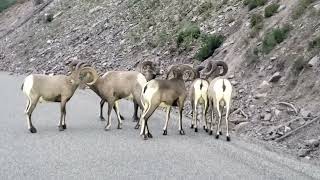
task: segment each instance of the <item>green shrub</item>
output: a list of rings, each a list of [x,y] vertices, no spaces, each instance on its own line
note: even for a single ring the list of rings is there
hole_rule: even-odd
[[[200,28],[196,25],[193,24],[189,25],[182,29],[183,30],[179,32],[177,39],[177,46],[179,47],[182,43],[186,42],[191,41],[194,39],[198,39],[200,36]]]
[[[249,10],[251,10],[257,7],[262,6],[266,4],[267,0],[245,0],[244,3],[244,5],[248,6]]]
[[[258,29],[261,29],[263,25],[263,16],[259,14],[252,14],[250,21],[250,24],[252,28],[254,27],[258,27]]]
[[[265,37],[264,38],[262,45],[262,51],[267,54],[278,44],[279,44],[284,41],[287,37],[290,30],[290,27],[288,26],[283,26],[285,27],[273,29],[271,32],[267,33]]]
[[[309,43],[309,50],[316,49],[314,48],[320,49],[320,36],[317,37],[310,42]]]
[[[270,17],[274,15],[277,11],[280,6],[280,5],[276,3],[273,3],[269,5],[265,8],[264,16],[266,17]]]
[[[297,19],[301,17],[305,12],[309,5],[315,1],[316,0],[299,0],[298,5],[293,9],[292,13],[292,17],[293,19]]]
[[[1,12],[6,9],[10,7],[11,6],[16,3],[16,0],[1,0],[0,3],[0,12]]]
[[[210,57],[214,52],[215,50],[221,46],[224,40],[224,37],[220,35],[205,35],[201,38],[203,39],[203,44],[202,46],[196,54],[195,57],[197,59],[200,61],[203,61]]]

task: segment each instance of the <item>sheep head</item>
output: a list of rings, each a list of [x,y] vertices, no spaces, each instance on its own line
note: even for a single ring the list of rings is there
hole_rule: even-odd
[[[156,66],[156,64],[151,61],[145,61],[141,63],[138,63],[134,66],[137,70],[138,71],[143,74],[146,78],[147,81],[149,81],[153,79],[158,75],[161,75],[160,70],[160,68]]]
[[[187,75],[186,81],[195,79],[197,77],[197,73],[190,65],[184,64],[179,64],[175,65],[171,65],[169,68],[169,70],[166,76],[166,78],[167,80],[171,72],[173,73],[173,77],[177,79],[183,79],[185,74],[186,75]]]
[[[204,77],[205,75],[205,79],[209,79],[207,78],[212,77],[214,78],[218,76],[222,76],[226,74],[228,71],[228,67],[226,63],[222,61],[209,61],[206,67],[204,72],[203,73]],[[223,68],[223,70],[221,73],[219,66]]]
[[[89,86],[93,85],[98,80],[99,76],[96,70],[93,68],[89,66],[85,66],[80,69],[79,70],[79,78],[81,82],[82,83],[83,83]]]

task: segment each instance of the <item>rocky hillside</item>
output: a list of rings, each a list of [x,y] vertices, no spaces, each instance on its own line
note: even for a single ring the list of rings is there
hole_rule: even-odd
[[[159,63],[164,70],[170,64],[181,63],[204,64],[209,60],[223,60],[231,67],[227,75],[234,85],[233,110],[230,119],[236,133],[264,140],[274,144],[289,148],[299,156],[308,159],[319,158],[320,124],[318,119],[320,106],[320,50],[320,1],[314,0],[160,0],[48,0],[36,6],[29,0],[18,3],[0,13],[0,69],[20,74],[39,73],[54,74],[67,72],[64,62],[75,58],[92,64],[101,72],[117,69],[132,69],[133,64],[142,60],[152,60]],[[186,114],[191,115],[187,107]]]

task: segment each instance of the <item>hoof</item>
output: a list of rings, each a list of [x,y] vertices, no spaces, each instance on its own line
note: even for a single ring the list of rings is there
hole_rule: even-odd
[[[193,123],[190,127],[192,130],[194,127]]]
[[[206,129],[205,130],[208,134],[208,129]]]
[[[195,132],[198,132],[198,130],[199,129],[195,128]]]
[[[163,135],[167,135],[167,130],[164,130],[163,133]]]
[[[150,133],[147,134],[148,138],[153,138],[153,135]]]
[[[118,125],[117,129],[122,129],[122,127]]]
[[[228,135],[226,138],[227,141],[231,141],[230,137]]]
[[[214,137],[217,139],[219,139],[219,135],[218,134]]]
[[[65,123],[63,126],[62,124],[63,129],[67,129],[67,127]]]
[[[207,131],[206,126],[203,126],[203,129]]]
[[[28,130],[32,133],[37,133],[36,127],[35,129],[33,126]]]
[[[213,135],[213,131],[211,129],[209,132],[209,135]]]
[[[149,139],[148,138],[147,135],[142,135],[142,139],[145,140]]]
[[[139,118],[135,117],[133,117],[132,120],[134,122],[138,122]]]
[[[219,131],[219,135],[222,135],[222,131]]]
[[[138,124],[133,128],[135,129],[139,129],[140,127],[140,125]]]
[[[64,129],[62,125],[57,127],[59,128],[59,131],[64,131]]]
[[[125,119],[121,114],[120,117],[121,120],[125,120]]]
[[[100,116],[100,120],[103,121],[105,121],[105,118]]]
[[[109,124],[108,126],[107,124],[104,129],[106,131],[108,131],[110,128]]]
[[[185,134],[184,130],[180,130],[179,133],[180,131],[180,135],[185,135]]]

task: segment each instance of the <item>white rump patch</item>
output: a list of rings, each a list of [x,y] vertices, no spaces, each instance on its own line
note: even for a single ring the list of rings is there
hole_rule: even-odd
[[[34,81],[33,75],[30,75],[26,77],[24,81],[23,87],[23,91],[28,97],[30,96],[33,85],[33,81]]]

